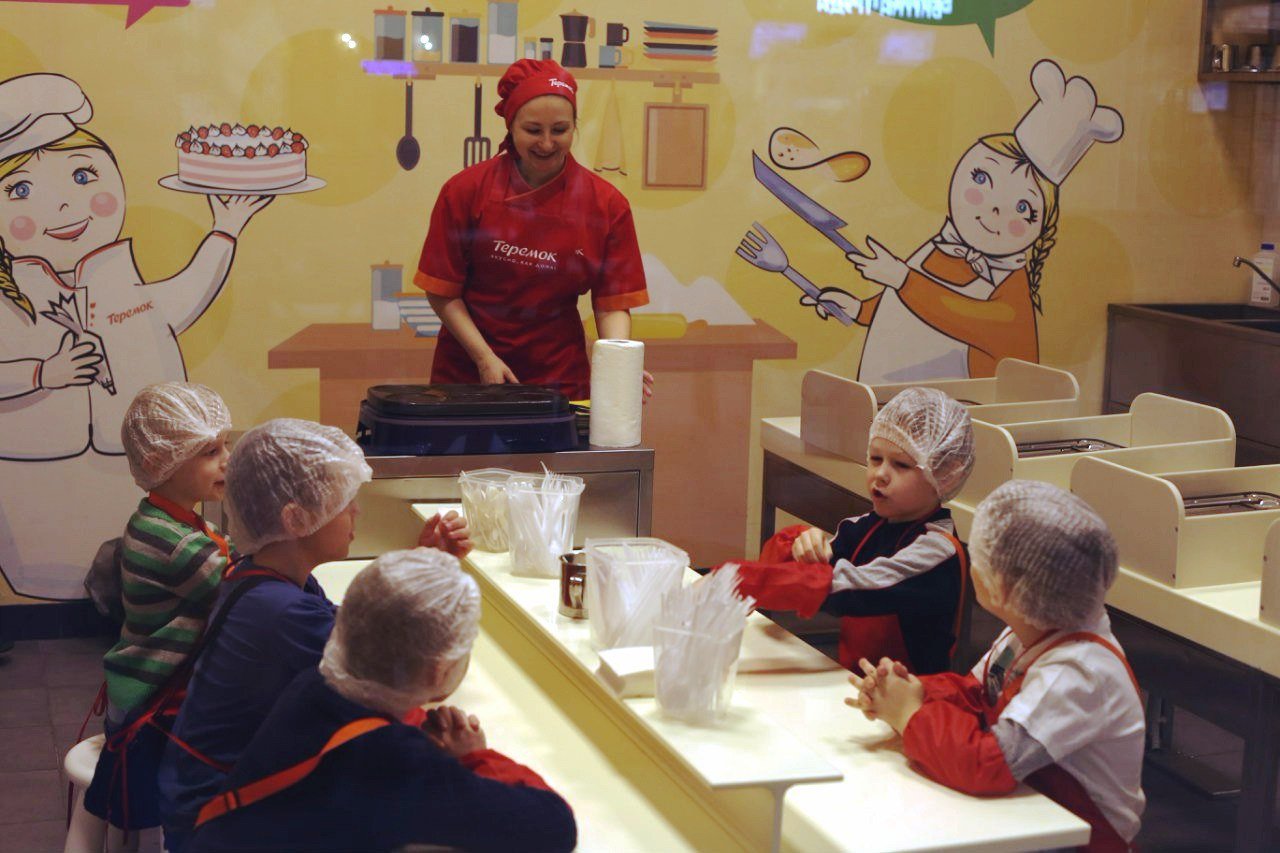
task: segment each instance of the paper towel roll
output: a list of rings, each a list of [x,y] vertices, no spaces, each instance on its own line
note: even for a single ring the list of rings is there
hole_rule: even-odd
[[[642,342],[628,340],[602,339],[595,342],[592,353],[589,440],[592,445],[607,447],[628,447],[638,445],[641,440],[641,420],[644,346]]]

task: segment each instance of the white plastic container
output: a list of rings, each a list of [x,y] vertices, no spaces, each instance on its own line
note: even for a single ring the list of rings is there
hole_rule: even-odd
[[[655,696],[664,714],[696,724],[712,723],[724,717],[730,707],[737,670],[742,638],[742,630],[729,637],[718,637],[655,625],[654,630],[654,680]]]
[[[598,650],[630,646],[649,646],[653,644],[653,626],[661,611],[663,597],[669,590],[680,588],[688,562],[687,553],[660,539],[642,538],[588,539],[585,545],[587,557],[587,608],[592,640]]]
[[[580,498],[585,485],[582,478],[573,475],[551,474],[512,476],[507,483],[508,539],[513,574],[529,577],[558,579],[560,575],[559,556],[573,549]]]
[[[489,552],[503,552],[508,550],[508,530],[509,524],[507,490],[507,483],[516,472],[497,467],[463,472],[458,479],[464,514],[468,522],[471,538],[476,548]]]
[[[1252,282],[1250,296],[1250,304],[1272,308],[1280,308],[1280,296],[1257,272],[1251,271]],[[1275,245],[1271,243],[1262,243],[1259,252],[1251,258],[1252,262],[1260,268],[1266,275],[1274,280],[1275,276]]]

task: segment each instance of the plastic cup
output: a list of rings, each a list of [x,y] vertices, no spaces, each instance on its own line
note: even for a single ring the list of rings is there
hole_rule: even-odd
[[[547,477],[536,475],[516,475],[507,480],[508,546],[511,554],[513,574],[526,576],[558,579],[560,575],[559,557],[573,548],[580,498],[585,485],[581,477],[553,474]]]
[[[477,549],[489,552],[505,552],[508,548],[508,505],[506,488],[508,480],[517,473],[499,467],[463,472],[458,479],[464,514],[467,520],[472,541]]]
[[[723,718],[729,709],[737,670],[742,637],[741,629],[729,637],[719,637],[655,625],[653,630],[655,659],[655,697],[664,714],[693,723],[711,723]]]
[[[688,553],[660,539],[644,538],[588,539],[585,545],[587,557],[587,610],[593,644],[599,649],[653,645],[653,626],[661,611],[663,595],[681,585],[688,562]]]

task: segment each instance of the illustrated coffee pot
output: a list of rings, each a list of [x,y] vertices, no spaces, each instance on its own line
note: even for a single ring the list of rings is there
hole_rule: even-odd
[[[561,65],[567,68],[581,68],[587,65],[585,38],[594,37],[595,19],[575,11],[570,13],[561,15],[564,43],[562,50]]]
[[[594,37],[595,19],[575,10],[567,14],[561,14],[564,41],[583,42],[590,37]]]

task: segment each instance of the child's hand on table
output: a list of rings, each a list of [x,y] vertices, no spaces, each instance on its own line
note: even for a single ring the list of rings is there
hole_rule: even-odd
[[[455,511],[451,510],[442,517],[440,513],[435,514],[425,522],[417,543],[421,547],[435,548],[451,554],[460,559],[466,556],[474,547],[469,535],[469,528],[466,518]]]
[[[831,537],[823,531],[817,528],[808,528],[794,540],[792,548],[792,558],[799,562],[822,563],[829,563],[832,555],[831,544]]]
[[[486,748],[486,739],[477,717],[467,714],[455,706],[439,706],[428,711],[422,729],[435,745],[453,757],[457,758]]]
[[[872,720],[883,720],[899,733],[903,731],[912,716],[923,705],[924,689],[919,679],[908,671],[904,664],[883,657],[877,667],[864,658],[858,663],[864,675],[850,674],[849,681],[858,691],[858,696],[844,699],[846,704],[862,711],[866,718]]]

